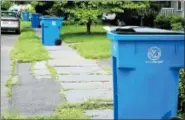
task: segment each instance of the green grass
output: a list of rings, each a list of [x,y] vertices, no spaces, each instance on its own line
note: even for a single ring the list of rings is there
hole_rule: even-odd
[[[32,30],[31,29],[30,25],[31,27],[31,22],[25,21],[21,21],[21,29],[20,27],[21,32],[24,32]]]
[[[51,77],[55,80],[57,80],[58,79],[58,75],[54,67],[47,64],[46,65],[50,73]]]
[[[16,62],[17,61],[13,60],[11,62],[11,75],[15,75],[16,66]]]
[[[16,75],[11,75],[9,79],[7,80],[5,84],[6,88],[6,92],[8,97],[12,97],[12,87],[17,84],[18,81],[13,81],[13,79],[15,76]]]
[[[113,106],[112,101],[113,100],[99,99],[90,99],[86,101],[81,103],[67,103],[63,104],[56,109],[60,111],[60,109],[80,109],[87,110],[102,109],[112,109]]]
[[[19,62],[32,62],[37,61],[48,60],[49,58],[47,50],[45,49],[41,43],[40,39],[37,36],[34,30],[32,29],[31,28],[29,23],[27,22],[22,22],[21,25],[22,25],[21,30],[22,32],[17,39],[15,43],[14,47],[11,51],[10,55],[12,60],[17,60]]]
[[[84,110],[76,108],[63,108],[58,111],[58,112],[61,116],[62,119],[70,119],[68,120],[77,119],[86,119],[86,120],[90,119],[89,116],[86,115],[84,111]]]
[[[67,26],[63,26],[61,31],[62,33],[62,40],[70,45],[70,47],[71,47],[77,50],[80,54],[82,56],[89,59],[98,59],[109,58],[111,54],[110,49],[110,41],[107,37],[106,35],[106,31],[103,28],[103,26],[92,26],[92,30],[91,28],[92,33],[89,35],[90,34],[86,34],[86,26],[79,26],[65,25]]]
[[[106,72],[111,75],[112,73],[112,68],[108,66],[101,66],[102,69]]]
[[[11,66],[11,72],[10,76],[8,80],[7,79],[5,84],[6,88],[6,93],[8,97],[12,97],[12,87],[17,84],[18,81],[13,81],[13,79],[16,75],[15,71],[16,67],[16,61],[12,61]]]
[[[8,120],[12,120],[10,119],[14,120],[12,119],[17,120],[22,119],[19,114],[15,113],[17,114],[13,113],[10,114],[9,112],[8,112],[4,113],[3,113],[1,117],[3,119]]]
[[[2,118],[4,118],[4,120],[8,120],[12,119],[13,120],[17,119],[18,120],[22,119],[26,120],[28,119],[32,120],[30,119],[37,120],[62,120],[69,119],[67,120],[78,119],[89,119],[89,118],[84,112],[82,109],[78,109],[72,108],[74,109],[65,108],[61,108],[60,111],[56,111],[56,113],[48,115],[34,116],[32,117],[22,116],[18,114],[13,114],[7,113],[2,115]]]

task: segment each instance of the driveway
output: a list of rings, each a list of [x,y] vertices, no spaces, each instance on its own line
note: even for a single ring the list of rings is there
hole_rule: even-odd
[[[8,99],[6,95],[6,89],[5,85],[6,79],[7,81],[10,76],[11,68],[11,63],[9,54],[11,49],[12,48],[17,37],[18,36],[11,33],[10,34],[6,33],[3,33],[5,34],[1,34],[1,113],[7,109],[8,105]]]

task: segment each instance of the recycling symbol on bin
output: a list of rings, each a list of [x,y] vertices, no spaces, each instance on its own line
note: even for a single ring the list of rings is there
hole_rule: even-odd
[[[155,60],[159,60],[161,56],[161,49],[159,47],[155,46],[152,46],[154,47],[150,47],[148,50],[148,53],[147,54],[149,59],[155,61]]]

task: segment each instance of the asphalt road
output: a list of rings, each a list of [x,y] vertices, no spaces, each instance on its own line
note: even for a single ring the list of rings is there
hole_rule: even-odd
[[[17,35],[10,33],[4,33],[2,34],[1,35],[1,113],[8,109],[8,97],[7,97],[5,84],[6,80],[10,77],[11,67],[11,61],[9,55],[10,51],[12,48],[17,37]]]

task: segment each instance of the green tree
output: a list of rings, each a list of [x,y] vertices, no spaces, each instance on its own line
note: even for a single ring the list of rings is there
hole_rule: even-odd
[[[1,10],[7,10],[14,4],[10,1],[2,1],[1,4]]]
[[[137,10],[144,9],[148,6],[149,6],[148,2],[140,2],[120,1],[105,1],[99,2],[92,1],[88,2],[76,2],[76,3],[73,9],[70,9],[68,10],[70,14],[71,14],[77,19],[80,24],[86,24],[87,29],[87,33],[90,34],[91,32],[91,26],[93,22],[97,22],[99,18],[99,16],[103,13],[117,13],[124,12],[124,9],[128,9]]]
[[[55,14],[56,15],[64,13],[66,13],[70,14],[70,18],[71,18],[73,22],[86,25],[87,29],[87,33],[90,34],[91,32],[91,26],[93,23],[97,23],[99,21],[99,17],[103,14],[101,13],[119,13],[124,12],[124,9],[128,9],[133,10],[133,11],[138,10],[138,13],[143,13],[143,11],[147,8],[150,6],[149,2],[139,2],[121,1],[76,1],[72,2],[55,2],[52,8],[48,10],[48,14],[49,13],[53,15]],[[144,10],[142,11],[140,10]]]

